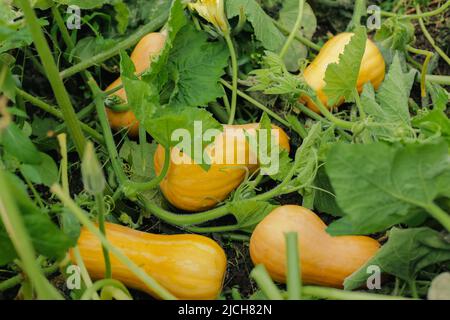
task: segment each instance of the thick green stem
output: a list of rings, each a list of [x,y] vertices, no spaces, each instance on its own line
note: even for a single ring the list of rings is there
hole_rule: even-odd
[[[347,1],[325,0],[314,0],[317,2],[321,4],[322,5],[328,6],[334,8],[344,9],[348,9],[349,10],[353,8],[353,4],[352,1]]]
[[[174,296],[149,275],[144,270],[138,266],[120,250],[113,246],[106,238],[88,218],[85,214],[76,204],[72,199],[63,192],[59,185],[53,185],[51,190],[90,232],[96,236],[104,246],[106,246],[110,252],[134,274],[142,281],[159,297],[163,299],[168,299],[170,300],[177,298]]]
[[[424,208],[430,215],[442,224],[446,229],[446,230],[450,232],[450,215],[435,204],[433,203]]]
[[[69,195],[70,193],[69,181],[68,176],[68,161],[67,142],[67,138],[66,134],[61,134],[57,136],[57,137],[60,148],[60,152],[61,158],[60,165],[61,183],[63,187],[64,192]]]
[[[26,20],[35,45],[40,57],[56,99],[61,109],[62,114],[67,125],[69,133],[80,156],[82,158],[86,141],[77,118],[69,96],[64,86],[62,79],[59,75],[58,69],[54,61],[49,47],[35,13],[29,1],[30,0],[18,0],[17,2],[21,8],[24,14]]]
[[[307,137],[308,133],[303,124],[298,120],[297,116],[292,115],[288,115],[286,118],[291,124],[293,130],[303,139],[304,139]]]
[[[356,105],[358,109],[359,113],[361,119],[365,119],[366,118],[366,114],[364,110],[364,107],[362,103],[358,92],[356,88],[354,88],[353,91],[353,96],[355,100]]]
[[[225,88],[222,85],[223,92],[224,90],[223,101],[224,105],[226,109],[228,116],[231,112],[231,108],[228,96],[227,96]]]
[[[297,33],[298,34],[295,34],[294,38],[306,46],[316,51],[320,51],[321,47],[313,42],[307,38],[303,36],[302,36]],[[280,31],[282,31],[285,35],[289,35],[291,30],[288,29],[278,22],[279,21],[273,20],[274,23]]]
[[[239,90],[236,91],[238,95],[254,105],[255,106],[265,112],[270,116],[281,123],[287,127],[291,127],[290,123],[281,117],[270,109],[254,99],[248,95]],[[231,90],[232,90],[232,86],[227,82],[225,80],[221,79],[221,83],[227,88]]]
[[[129,181],[129,180],[124,183],[124,188],[123,190],[126,195],[130,194],[131,195],[137,192],[147,191],[152,189],[159,185],[159,184],[164,178],[168,171],[170,163],[170,158],[171,148],[165,148],[165,155],[164,164],[162,169],[159,175],[150,180],[151,181],[141,183],[137,182]]]
[[[185,227],[185,229],[191,232],[198,233],[213,233],[226,232],[239,230],[240,226],[237,224],[233,225],[218,226],[208,227]]]
[[[236,55],[236,51],[232,40],[230,34],[227,34],[224,36],[230,53],[232,69],[232,91],[231,108],[229,117],[228,124],[231,125],[234,123],[236,111],[237,103],[238,78],[238,64]]]
[[[244,6],[241,6],[240,9],[239,15],[239,19],[237,25],[233,28],[232,33],[234,35],[238,35],[243,29],[246,24],[247,20],[247,17],[245,13]]]
[[[279,290],[270,277],[263,264],[258,265],[251,271],[250,275],[255,281],[258,285],[261,290],[264,294],[269,300],[284,300]]]
[[[73,253],[75,258],[75,262],[78,267],[79,267],[81,278],[85,284],[87,291],[93,284],[92,280],[87,270],[83,260],[78,246],[75,246],[72,250]],[[95,300],[100,300],[100,298],[96,292],[95,291],[91,297]]]
[[[332,125],[332,122],[331,122],[327,119],[323,117],[319,114],[310,109],[304,105],[300,103],[297,103],[293,106],[302,112],[307,116],[317,121],[330,125]]]
[[[437,84],[446,85],[450,85],[450,76],[438,75],[429,75],[427,74],[425,78],[426,78],[426,80]]]
[[[127,288],[120,282],[116,280],[112,279],[104,279],[97,281],[84,292],[80,299],[81,300],[91,300],[94,294],[101,289],[107,287],[112,287],[116,288],[125,293],[128,298],[127,300],[131,300],[131,296]]]
[[[53,5],[51,8],[52,13],[56,23],[57,23],[58,27],[60,31],[65,44],[66,44],[67,47],[71,52],[74,48],[74,44],[66,27],[66,25],[61,15],[57,6]]]
[[[105,108],[103,103],[104,99],[104,94],[98,86],[95,81],[89,73],[87,73],[88,77],[88,84],[90,87],[94,97],[94,102],[96,106],[96,109],[100,124],[101,125],[105,142],[114,172],[120,184],[126,183],[127,179],[122,167],[111,130],[107,117]]]
[[[305,0],[299,0],[297,18],[293,28],[290,33],[283,47],[280,52],[280,58],[284,58],[292,43],[301,26],[303,11]]]
[[[106,213],[104,197],[103,198],[103,193],[99,193],[101,194],[96,194],[95,197],[97,205],[97,217],[100,231],[106,238],[105,221],[105,217]],[[102,245],[102,249],[105,263],[105,278],[112,278],[111,262],[108,248],[106,246]]]
[[[405,56],[406,56],[406,60],[414,66],[415,68],[420,69],[422,68],[422,65],[413,59],[411,55],[408,53],[406,53]]]
[[[378,294],[373,294],[361,292],[355,292],[325,287],[311,286],[302,286],[302,295],[309,296],[317,298],[335,300],[409,300],[408,298]]]
[[[280,183],[274,188],[261,194],[252,197],[252,200],[265,201],[282,194],[285,194],[285,188],[289,183],[290,182],[297,171],[300,162],[299,160],[300,148],[298,148],[296,153],[294,163],[291,168],[287,175],[284,178],[281,183]]]
[[[400,16],[396,14],[391,12],[381,11],[381,16],[393,17],[397,16],[401,19],[417,19],[429,17],[443,13],[449,6],[450,8],[450,0],[445,3],[445,4],[438,8],[434,10],[422,13],[420,13],[409,15],[400,15]]]
[[[104,300],[133,300],[133,298],[128,292],[128,294],[122,290],[119,289],[111,286],[104,286],[101,292],[101,299]]]
[[[63,116],[61,112],[55,107],[48,104],[36,97],[35,97],[19,88],[16,88],[16,93],[23,98],[34,105],[46,112],[49,113],[59,119],[63,119]]]
[[[200,233],[211,232],[222,232],[235,230],[240,227],[237,225],[232,225],[208,227],[192,227],[192,225],[196,225],[228,215],[230,211],[227,203],[219,207],[203,212],[191,214],[178,214],[170,212],[161,208],[157,205],[151,202],[143,196],[138,194],[138,198],[143,206],[151,213],[166,222],[178,226],[182,226],[186,227],[189,226],[187,229],[191,231]],[[285,178],[277,187],[257,196],[250,198],[254,200],[264,201],[286,192],[285,187],[291,180],[295,173],[300,162],[298,157],[299,151],[297,151],[295,164],[294,164]]]
[[[204,222],[212,220],[217,219],[226,215],[230,212],[226,204],[222,206],[203,212],[191,214],[178,214],[165,210],[161,208],[157,205],[151,202],[143,196],[138,194],[138,198],[144,207],[146,209],[157,217],[163,220],[168,223],[179,226],[186,226],[204,223]]]
[[[285,234],[286,243],[287,261],[287,284],[288,300],[300,300],[302,297],[301,291],[302,286],[301,271],[298,247],[298,236],[296,232],[290,232]]]
[[[220,236],[226,239],[229,239],[233,241],[248,242],[249,242],[250,238],[248,235],[241,234],[229,233],[225,233]]]
[[[366,0],[356,0],[354,6],[354,8],[352,18],[347,28],[347,32],[352,30],[356,27],[361,25],[361,19],[364,14],[365,16],[366,10]]]
[[[6,291],[7,290],[13,288],[18,285],[24,280],[26,279],[24,275],[25,274],[20,273],[15,276],[8,279],[0,283],[0,292]],[[56,263],[46,268],[42,268],[42,271],[45,276],[48,276],[56,272],[59,268],[59,265],[60,264]]]
[[[140,169],[142,173],[146,171],[148,167],[148,162],[152,160],[151,159],[147,159],[146,155],[147,137],[147,133],[145,128],[143,125],[138,127],[139,143],[139,147],[142,161]]]
[[[231,290],[231,295],[233,300],[243,300],[241,295],[238,289],[239,288],[233,287]]]
[[[411,297],[415,299],[419,299],[419,295],[418,295],[416,283],[415,279],[414,279],[410,281],[409,280],[408,284],[410,288]]]
[[[218,103],[217,102],[213,102],[209,104],[209,106],[212,112],[221,123],[225,123],[228,121],[229,115],[226,109]]]
[[[343,128],[343,129],[352,130],[354,126],[353,122],[340,119],[333,115],[326,106],[324,106],[322,102],[317,97],[314,101],[317,107],[322,114],[326,118],[331,122],[337,126]]]
[[[0,217],[9,236],[23,265],[23,268],[28,278],[33,285],[39,299],[52,300],[62,300],[63,298],[59,292],[50,284],[43,274],[41,269],[36,259],[36,254],[22,217],[14,200],[13,196],[10,191],[11,189],[9,185],[3,169],[0,169],[0,190],[3,190],[0,194]]]
[[[425,60],[422,66],[421,75],[421,94],[422,98],[427,96],[426,95],[426,76],[428,68],[428,65],[433,55],[433,53],[429,51],[415,48],[408,45],[407,50],[415,54],[425,55]]]
[[[54,116],[59,119],[64,121],[64,117],[62,113],[53,106],[52,106],[24,91],[16,87],[16,93],[32,104],[38,107],[44,111]],[[92,138],[101,143],[103,143],[103,137],[95,130],[84,123],[80,123],[81,129],[92,137]]]
[[[433,38],[428,31],[422,18],[419,18],[418,20],[423,34],[439,55],[445,60],[448,65],[450,65],[450,57],[438,46],[436,44]],[[419,5],[416,5],[416,10],[418,14],[422,13]]]
[[[153,19],[147,24],[142,27],[132,35],[127,37],[122,41],[118,43],[112,48],[104,51],[71,67],[61,72],[60,74],[63,79],[71,76],[85,70],[90,67],[98,64],[116,55],[121,51],[129,48],[135,44],[145,35],[158,29],[163,26],[166,21],[168,17],[168,13],[163,13]]]

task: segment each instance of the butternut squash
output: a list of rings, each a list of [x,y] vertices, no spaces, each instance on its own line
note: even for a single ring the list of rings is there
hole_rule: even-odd
[[[137,44],[130,57],[134,64],[137,74],[142,72],[147,69],[150,65],[152,57],[158,54],[164,46],[166,36],[162,33],[150,33],[143,37]],[[109,108],[106,108],[107,115],[111,127],[115,130],[128,129],[128,134],[133,137],[137,137],[139,130],[139,124],[133,112],[130,110],[122,112],[114,111]],[[112,95],[119,97],[126,105],[127,99],[125,89],[121,88]],[[121,78],[119,77],[104,90],[108,91],[122,84]]]
[[[285,205],[275,209],[256,226],[250,241],[250,255],[254,264],[264,264],[272,278],[278,282],[285,283],[286,279],[286,258],[285,233],[290,232],[297,232],[303,283],[335,287],[339,288],[343,286],[344,279],[360,268],[376,253],[380,246],[376,240],[365,236],[331,236],[325,230],[326,226],[320,218],[313,212],[303,207],[294,205]]]
[[[106,223],[106,234],[109,241],[126,255],[175,296],[180,299],[215,299],[220,294],[226,269],[226,256],[223,250],[215,241],[203,236],[190,234],[168,235],[158,235],[137,231],[130,228],[110,223]],[[93,279],[100,279],[104,277],[105,268],[101,244],[97,237],[83,227],[78,242],[78,247],[88,272]],[[146,285],[113,255],[111,254],[112,277],[122,282],[127,286],[155,295]],[[70,258],[75,262],[73,251]]]
[[[259,166],[250,156],[251,152],[245,135],[244,130],[251,134],[255,134],[259,124],[254,123],[245,125],[224,126],[224,130],[215,140],[207,152],[211,160],[211,166],[207,172],[201,166],[195,163],[185,154],[181,154],[177,148],[173,148],[171,152],[171,162],[167,173],[160,185],[161,190],[167,200],[176,207],[188,211],[200,211],[209,209],[225,199],[229,194],[243,182],[247,173],[253,173]],[[154,156],[154,165],[156,173],[160,174],[164,164],[165,154],[163,146],[159,145]],[[281,128],[274,126],[279,133],[279,147],[289,151],[289,137]],[[232,139],[236,133],[232,148],[226,148],[228,139]],[[239,153],[247,156],[243,162],[238,157]],[[183,161],[174,161],[175,157],[181,157]],[[234,151],[234,158],[228,155]]]
[[[323,104],[328,107],[328,99],[323,90],[326,84],[324,79],[328,64],[339,62],[339,55],[343,53],[345,47],[350,41],[354,33],[344,32],[333,37],[324,44],[316,58],[310,63],[304,71],[303,76],[308,85],[315,91],[318,97]],[[357,90],[361,93],[364,83],[371,82],[376,90],[384,79],[385,73],[385,61],[380,51],[371,39],[367,39],[365,52],[362,60],[357,83]],[[301,101],[314,111],[319,113],[319,110],[313,101],[308,96],[302,96]],[[345,101],[341,100],[336,106],[341,104]]]

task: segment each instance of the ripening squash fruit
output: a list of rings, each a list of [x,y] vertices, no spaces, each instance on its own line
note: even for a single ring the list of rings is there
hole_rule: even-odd
[[[328,103],[328,99],[323,90],[326,84],[324,80],[326,71],[328,64],[339,62],[339,55],[343,53],[345,47],[350,41],[354,33],[344,32],[333,37],[325,43],[316,57],[307,67],[304,71],[303,76],[306,82],[316,93],[322,103],[329,108]],[[384,78],[385,74],[385,61],[380,51],[371,39],[367,39],[365,51],[362,61],[357,82],[357,90],[361,93],[364,83],[371,82],[375,89],[378,89]],[[308,107],[318,113],[319,110],[313,101],[308,96],[302,96],[301,101],[307,104]],[[342,99],[336,106],[344,102]]]
[[[130,57],[135,66],[136,72],[138,74],[149,68],[152,58],[160,52],[164,46],[166,37],[164,33],[150,33],[143,37],[137,44]],[[109,109],[111,108],[106,108],[108,119],[111,127],[115,130],[127,129],[130,136],[135,137],[138,135],[139,129],[139,124],[135,116],[131,110],[120,112]],[[125,89],[122,88],[113,94],[119,98],[126,104],[127,100]],[[104,90],[108,91],[122,84],[121,78],[119,77]]]
[[[214,241],[207,237],[193,234],[163,235],[152,234],[135,230],[130,228],[106,222],[106,235],[111,244],[119,249],[136,264],[143,269],[161,285],[179,299],[215,299],[220,294],[226,269],[226,256],[222,248]],[[83,227],[78,242],[78,248],[90,276],[95,279],[104,279],[105,267],[101,244],[97,237]],[[143,291],[158,298],[143,282],[112,254],[110,254],[112,270],[112,277],[129,287]],[[74,252],[70,252],[71,258],[75,264]]]
[[[193,162],[187,154],[179,152],[177,148],[171,149],[171,160],[168,171],[160,184],[160,188],[166,199],[177,208],[189,211],[200,211],[209,209],[226,199],[228,195],[242,183],[247,173],[253,173],[259,166],[255,155],[250,149],[249,144],[246,139],[245,131],[254,136],[259,126],[258,122],[244,125],[225,125],[224,130],[206,150],[211,162],[210,169],[206,171],[199,165]],[[163,146],[159,145],[154,156],[154,163],[155,171],[159,175],[164,165],[165,154]],[[272,126],[279,134],[279,147],[289,151],[289,137],[280,127]],[[227,140],[231,146],[227,148]]]
[[[325,231],[326,226],[320,218],[312,211],[298,205],[285,205],[275,209],[258,224],[253,233],[250,242],[250,252],[251,258],[255,265],[263,264],[273,279],[282,283],[286,283],[286,253],[285,232],[297,232],[302,278],[304,283],[342,288],[344,279],[360,268],[376,253],[380,246],[376,240],[365,236],[331,236]]]

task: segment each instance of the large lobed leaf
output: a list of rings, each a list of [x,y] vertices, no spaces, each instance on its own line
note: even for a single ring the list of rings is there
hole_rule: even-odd
[[[373,135],[386,139],[408,137],[412,137],[413,133],[411,126],[411,122],[408,103],[409,97],[416,73],[413,69],[408,73],[403,73],[399,57],[397,54],[393,60],[388,73],[376,95],[371,84],[367,82],[361,95],[361,101],[368,115],[370,115],[380,125],[368,128]]]
[[[205,33],[196,31],[192,25],[188,25],[187,27],[183,28],[174,43],[174,47],[171,51],[168,64],[170,77],[174,82],[175,87],[169,102],[170,107],[176,108],[206,106],[210,102],[223,95],[223,90],[219,83],[220,78],[224,73],[224,69],[228,64],[229,53],[224,43],[220,42],[208,42],[208,38]]]
[[[150,68],[144,74],[141,81],[134,74],[134,68],[132,62],[126,55],[122,53],[122,78],[131,108],[141,122],[150,122],[154,114],[158,119],[160,111],[165,108],[177,113],[187,108],[206,106],[210,102],[223,95],[223,90],[219,84],[219,80],[224,73],[224,69],[227,65],[229,54],[224,43],[220,42],[208,42],[207,34],[196,30],[191,24],[187,25],[181,0],[173,1],[167,29],[168,33],[166,43],[160,54],[154,58]],[[167,115],[169,110],[162,111]]]
[[[377,31],[375,35],[375,40],[383,45],[383,47],[388,48],[395,50],[405,51],[407,45],[411,43],[414,39],[414,35],[415,31],[414,26],[409,19],[399,19],[396,17],[392,17],[385,20],[381,26]]]
[[[328,232],[332,234],[367,234],[382,231],[396,224],[409,221],[417,217],[418,209],[422,209],[432,204],[438,196],[444,195],[450,184],[450,165],[448,159],[448,146],[443,140],[436,142],[423,144],[414,143],[403,146],[388,145],[382,142],[364,145],[336,144],[329,152],[326,164],[326,170],[335,191],[338,205],[343,211],[346,217],[331,224],[328,228]]]

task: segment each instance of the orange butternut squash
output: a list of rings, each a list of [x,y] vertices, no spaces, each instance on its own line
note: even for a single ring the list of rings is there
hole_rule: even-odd
[[[243,182],[247,173],[253,173],[259,166],[257,162],[251,161],[249,144],[246,140],[245,131],[251,134],[256,134],[259,123],[242,125],[224,126],[224,130],[206,150],[211,160],[211,166],[207,172],[201,166],[195,163],[185,154],[181,154],[177,148],[173,148],[171,152],[171,160],[167,174],[160,184],[160,188],[166,199],[177,208],[189,211],[200,211],[209,209],[225,199],[235,189]],[[159,145],[154,156],[154,165],[156,173],[160,174],[164,164],[165,154],[163,146]],[[274,126],[279,134],[279,147],[289,151],[289,137],[281,128]],[[227,139],[233,139],[233,134],[237,135],[233,142],[233,147],[227,150]],[[238,157],[239,154],[247,155],[242,163]],[[181,157],[184,161],[174,161],[174,157]],[[227,155],[234,151],[234,158]]]
[[[380,246],[376,240],[365,236],[331,236],[325,230],[326,226],[320,218],[312,211],[298,205],[285,205],[275,209],[256,226],[250,241],[250,255],[254,264],[264,264],[272,278],[279,282],[286,283],[286,256],[285,233],[290,232],[297,232],[303,283],[335,287],[339,288],[343,286],[344,279],[360,268],[376,253]]]
[[[143,72],[150,66],[152,57],[158,54],[164,46],[166,36],[162,33],[150,33],[143,37],[137,44],[130,57],[134,64],[137,74]],[[128,129],[128,134],[133,137],[137,137],[139,130],[139,124],[133,112],[129,110],[122,112],[115,111],[108,108],[106,108],[107,116],[111,127],[115,130]],[[118,96],[125,105],[127,100],[125,89],[121,88],[112,95]],[[104,90],[108,91],[122,84],[121,78],[119,77]]]
[[[137,231],[130,228],[106,222],[106,233],[108,240],[157,281],[175,296],[180,299],[215,299],[220,294],[226,269],[226,257],[222,248],[214,241],[204,236],[190,234],[168,235],[158,235]],[[104,277],[105,268],[101,244],[97,237],[83,227],[78,242],[78,247],[86,267],[91,277],[95,279],[100,279]],[[123,282],[126,286],[140,290],[155,296],[153,292],[136,276],[111,253],[111,262],[113,278]],[[72,251],[71,258],[75,262]]]
[[[325,43],[316,57],[307,67],[304,71],[303,76],[306,82],[316,93],[321,102],[329,108],[334,106],[328,106],[328,99],[323,90],[325,86],[325,75],[328,64],[339,62],[339,56],[344,50],[345,47],[349,42],[354,33],[344,32],[333,37]],[[357,82],[357,90],[361,93],[364,83],[371,82],[376,90],[384,79],[385,73],[385,61],[380,51],[371,39],[367,39],[365,51],[361,64]],[[308,107],[318,113],[319,110],[313,101],[308,96],[302,96],[301,101],[307,104]],[[336,106],[344,102],[342,99]]]

